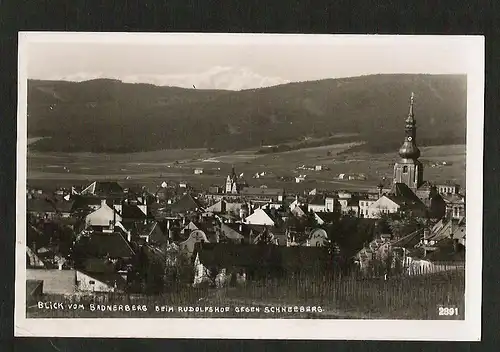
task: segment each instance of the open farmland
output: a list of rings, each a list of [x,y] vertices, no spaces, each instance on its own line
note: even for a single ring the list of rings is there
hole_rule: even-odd
[[[30,184],[40,186],[49,181],[57,180],[57,184],[61,186],[66,182],[80,184],[95,180],[117,180],[124,183],[138,183],[154,187],[164,180],[186,181],[201,186],[223,183],[232,166],[251,184],[258,186],[265,184],[269,187],[282,187],[295,190],[317,187],[327,189],[356,189],[369,188],[378,183],[382,177],[392,178],[393,164],[398,159],[397,151],[381,154],[372,154],[364,152],[344,152],[357,143],[348,143],[295,150],[286,152],[269,154],[256,154],[255,150],[249,150],[232,153],[210,153],[203,149],[168,150],[138,153],[118,154],[66,153],[28,153],[28,179]],[[425,170],[424,179],[435,182],[454,181],[465,187],[465,145],[437,146],[421,147],[422,155],[420,159],[424,163]],[[363,173],[367,176],[367,181],[351,181],[337,180],[340,173]],[[307,174],[306,182],[297,185],[292,181],[279,181],[278,176],[294,177],[300,174]],[[329,169],[322,171],[297,170],[302,165],[323,165]],[[194,168],[204,168],[204,174],[194,175]],[[265,172],[264,176],[258,179],[253,178],[254,174]]]

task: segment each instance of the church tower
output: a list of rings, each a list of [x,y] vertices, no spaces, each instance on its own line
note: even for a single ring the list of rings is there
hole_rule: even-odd
[[[418,159],[420,156],[420,151],[416,144],[416,124],[414,116],[414,95],[412,92],[410,101],[409,114],[405,121],[405,139],[403,144],[399,150],[400,160],[394,165],[394,183],[404,183],[415,192],[423,183],[423,166]]]
[[[238,193],[237,174],[236,176],[235,170],[233,165],[231,174],[227,176],[226,183],[226,188],[225,186],[226,193],[231,193],[235,194]]]

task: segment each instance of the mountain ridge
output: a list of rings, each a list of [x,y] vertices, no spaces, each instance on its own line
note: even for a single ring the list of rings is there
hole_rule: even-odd
[[[33,143],[30,148],[38,151],[97,152],[131,152],[185,148],[212,148],[220,150],[236,150],[268,144],[273,145],[303,140],[308,137],[321,138],[340,133],[354,133],[367,142],[364,148],[379,150],[401,143],[404,132],[404,120],[407,114],[410,93],[415,91],[415,111],[418,132],[417,143],[430,145],[465,142],[467,84],[465,75],[382,74],[312,81],[286,83],[270,87],[247,89],[238,91],[222,90],[205,90],[159,86],[142,83],[124,83],[118,80],[102,79],[79,82],[28,80],[28,136],[33,137],[49,137]]]

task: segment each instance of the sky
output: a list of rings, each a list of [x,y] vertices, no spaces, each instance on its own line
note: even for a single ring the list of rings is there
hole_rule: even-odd
[[[204,89],[228,89],[235,90],[257,88],[292,82],[356,76],[380,73],[399,73],[462,74],[467,71],[469,55],[463,37],[427,36],[370,36],[292,35],[249,35],[167,34],[103,34],[54,33],[35,35],[26,48],[28,78],[79,81],[97,78],[112,78],[133,83],[142,83]]]

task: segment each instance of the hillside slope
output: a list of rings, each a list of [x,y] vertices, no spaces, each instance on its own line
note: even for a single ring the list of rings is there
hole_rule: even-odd
[[[466,77],[455,75],[373,75],[361,77],[292,83],[266,88],[238,91],[199,90],[138,84],[129,84],[114,80],[101,79],[83,82],[28,81],[28,137],[50,137],[36,142],[29,147],[41,151],[131,152],[176,148],[214,148],[226,150],[247,148],[265,144],[276,144],[300,140],[306,137],[322,137],[343,133],[359,134],[355,139],[369,141],[365,148],[380,150],[391,148],[401,143],[410,92],[415,92],[415,112],[418,129],[418,143],[424,145],[465,142],[466,110]]]

